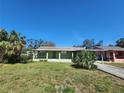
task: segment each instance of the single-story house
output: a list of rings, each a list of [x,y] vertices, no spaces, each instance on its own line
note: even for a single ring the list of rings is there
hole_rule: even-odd
[[[80,46],[80,48],[74,47],[62,47],[64,48],[58,47],[41,47],[37,49],[34,49],[33,52],[33,61],[39,61],[46,60],[52,62],[71,62],[74,56],[74,53],[77,52],[84,50],[85,50],[85,48],[81,48]]]
[[[95,47],[92,49],[86,49],[82,47],[62,47],[64,48],[60,47],[41,47],[37,49],[33,49],[33,61],[42,61],[57,62],[72,62],[72,60],[76,55],[77,52],[84,51],[91,51],[95,53],[96,55],[96,60],[103,61],[119,62],[124,62],[124,48],[118,47],[107,47],[101,46],[103,47]]]

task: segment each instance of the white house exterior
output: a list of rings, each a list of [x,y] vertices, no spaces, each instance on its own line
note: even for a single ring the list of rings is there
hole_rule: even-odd
[[[124,62],[124,48],[118,47],[110,47],[106,46],[108,47],[95,47],[92,49],[86,49],[82,47],[62,47],[64,48],[58,47],[41,47],[37,49],[33,49],[33,61],[41,61],[56,62],[72,62],[72,60],[76,55],[77,52],[86,51],[90,51],[95,53],[96,55],[96,60],[103,61],[119,62]]]
[[[72,62],[73,56],[74,58],[74,53],[79,51],[86,50],[83,48],[71,47],[67,48],[67,47],[62,48],[58,47],[41,47],[37,49],[34,49],[33,52],[33,61],[41,61],[56,62]]]

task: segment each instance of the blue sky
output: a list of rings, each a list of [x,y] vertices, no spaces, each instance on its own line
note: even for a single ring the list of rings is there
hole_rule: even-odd
[[[5,28],[8,30],[10,30],[14,29],[26,36],[28,38],[40,39],[49,40],[55,42],[57,46],[71,46],[75,44],[80,44],[82,43],[84,39],[95,39],[96,42],[100,40],[103,40],[105,45],[110,44],[108,43],[114,44],[114,43],[118,38],[123,37],[124,37],[124,0],[0,0],[0,27]]]

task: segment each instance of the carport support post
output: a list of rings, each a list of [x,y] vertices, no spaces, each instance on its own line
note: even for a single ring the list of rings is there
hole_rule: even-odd
[[[59,54],[59,59],[61,59],[61,52],[57,53]]]
[[[104,61],[103,53],[103,51],[101,55],[102,61]]]
[[[113,61],[115,62],[116,57],[115,56],[115,52],[113,52]]]
[[[46,59],[48,59],[48,52],[46,52]]]
[[[37,59],[38,57],[38,51],[35,51],[34,54],[34,59]]]
[[[74,56],[74,55],[73,51],[72,54],[72,60]]]
[[[33,62],[35,58],[35,51],[33,51]]]

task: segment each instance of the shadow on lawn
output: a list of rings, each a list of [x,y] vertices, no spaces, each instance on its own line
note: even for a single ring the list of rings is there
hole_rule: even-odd
[[[72,64],[71,67],[78,69],[85,69],[83,67],[75,64]]]
[[[81,65],[73,64],[70,66],[77,69],[81,69],[90,70],[96,70],[97,68],[97,66],[95,65],[93,65],[95,66],[90,69],[88,69],[88,68]]]
[[[17,62],[9,61],[0,62],[3,64],[24,64],[33,63],[33,61],[15,61]]]

